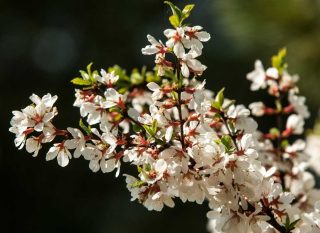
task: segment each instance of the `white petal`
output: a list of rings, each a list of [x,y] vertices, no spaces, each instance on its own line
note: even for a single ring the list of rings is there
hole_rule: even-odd
[[[135,120],[138,120],[139,115],[140,115],[138,111],[136,109],[132,108],[131,107],[128,111],[128,115]]]
[[[114,170],[115,166],[116,159],[114,158],[107,160],[100,161],[102,162],[100,164],[102,172],[106,173],[111,172]]]
[[[184,63],[182,63],[181,69],[182,75],[186,78],[188,78],[190,74],[188,66]]]
[[[169,38],[170,37],[174,36],[176,32],[176,30],[172,29],[167,29],[164,31],[164,35]]]
[[[38,146],[38,142],[32,138],[28,138],[26,141],[26,149],[28,153],[32,153],[37,150]]]
[[[151,82],[147,84],[147,87],[152,91],[156,91],[160,89],[160,86],[154,82]]]
[[[37,105],[41,103],[41,100],[39,96],[35,94],[32,94],[29,98],[31,101]]]
[[[43,118],[43,122],[48,122],[54,117],[54,113],[52,112],[48,112],[50,113],[46,113]]]
[[[180,58],[184,55],[182,54],[185,54],[185,50],[182,44],[182,43],[179,42],[175,44],[173,50],[175,54],[178,58]]]
[[[153,45],[159,46],[160,45],[161,45],[153,36],[149,35],[147,35],[147,38],[149,42]]]
[[[142,48],[142,54],[146,55],[150,55],[155,54],[159,52],[159,49],[156,47],[152,45],[148,45],[144,48]]]
[[[173,127],[171,126],[167,128],[165,136],[166,142],[169,142],[171,139],[173,132]]]
[[[95,172],[99,171],[100,167],[98,160],[91,160],[89,164],[89,168],[94,172]]]
[[[204,31],[199,32],[195,33],[195,34],[199,40],[203,42],[208,42],[206,41],[210,40],[211,37],[209,33]]]
[[[43,131],[44,124],[45,123],[41,122],[37,124],[36,124],[34,128],[35,131],[39,132]]]
[[[52,160],[56,157],[59,151],[59,148],[58,148],[54,146],[52,147],[51,147],[46,155],[46,159],[47,161]]]
[[[61,151],[60,151],[57,157],[58,164],[62,167],[63,167],[67,166],[69,162],[69,158],[67,152],[66,154],[64,150],[63,150]]]
[[[71,149],[75,149],[77,147],[78,141],[77,139],[69,139],[71,140],[66,140],[64,144],[66,147],[66,148]]]
[[[163,159],[159,159],[155,164],[155,168],[156,172],[160,173],[161,175],[167,168],[167,164],[165,160]]]

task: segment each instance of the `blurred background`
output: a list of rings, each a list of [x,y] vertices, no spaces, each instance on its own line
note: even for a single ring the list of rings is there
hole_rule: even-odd
[[[173,209],[166,208],[162,213],[150,212],[136,202],[130,202],[130,195],[125,186],[124,178],[115,179],[113,174],[91,173],[86,160],[73,160],[67,168],[60,168],[56,161],[46,162],[44,149],[35,159],[25,151],[18,151],[13,144],[14,135],[8,133],[11,111],[22,108],[29,104],[28,98],[33,92],[41,96],[49,92],[59,96],[57,106],[60,113],[55,122],[62,127],[76,126],[79,118],[78,109],[72,107],[74,97],[73,88],[69,81],[92,60],[96,69],[117,64],[124,67],[129,71],[135,67],[140,67],[146,63],[151,70],[153,63],[153,58],[141,55],[141,48],[147,44],[146,35],[151,34],[164,40],[162,33],[169,25],[167,19],[170,14],[169,9],[159,0],[115,0],[81,1],[67,0],[17,1],[1,0],[0,5],[0,79],[1,133],[0,152],[1,192],[0,209],[2,213],[1,224],[1,232],[73,232],[82,233],[163,232],[206,232],[206,205],[182,204],[177,201],[177,207]],[[307,96],[310,109],[313,115],[306,126],[311,127],[320,104],[320,0],[274,0],[264,1],[182,0],[173,2],[180,6],[189,3],[195,3],[196,7],[189,21],[194,25],[202,25],[213,37],[206,45],[201,61],[209,67],[204,76],[207,80],[207,88],[216,91],[225,86],[227,96],[245,104],[252,102],[259,94],[249,92],[249,82],[245,79],[246,73],[252,70],[255,59],[260,58],[266,66],[270,64],[270,57],[285,45],[288,49],[289,69],[291,73],[299,73],[301,80],[300,84],[303,95]]]

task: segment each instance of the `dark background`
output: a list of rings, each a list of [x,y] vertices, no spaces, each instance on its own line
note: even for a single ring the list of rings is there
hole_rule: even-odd
[[[159,1],[154,0],[72,1],[61,0],[23,1],[0,1],[0,84],[1,130],[0,153],[1,191],[0,210],[2,214],[0,232],[81,232],[135,233],[154,232],[206,232],[206,205],[183,204],[177,201],[177,207],[173,209],[166,208],[161,213],[151,212],[135,202],[130,202],[130,193],[126,190],[123,176],[115,180],[114,174],[91,173],[86,160],[73,160],[66,168],[59,167],[56,161],[45,162],[45,149],[35,159],[23,150],[18,152],[13,143],[14,136],[8,132],[11,111],[22,108],[29,104],[28,98],[33,92],[41,96],[49,92],[59,96],[57,106],[60,113],[55,122],[62,128],[69,126],[76,126],[79,118],[78,109],[73,107],[74,93],[69,80],[78,75],[78,70],[84,68],[92,60],[96,69],[118,64],[129,70],[147,64],[150,69],[153,64],[153,58],[141,55],[141,48],[147,44],[146,35],[151,34],[163,40],[162,31],[169,26],[167,19],[171,11]],[[252,70],[255,58],[260,58],[267,67],[271,55],[284,46],[288,47],[289,56],[288,60],[291,73],[300,73],[302,93],[308,97],[308,103],[313,114],[306,126],[311,127],[320,103],[320,78],[320,1],[314,0],[227,1],[221,0],[195,0],[191,1],[174,1],[181,6],[186,3],[195,3],[196,7],[189,21],[194,25],[200,24],[212,35],[212,39],[206,45],[201,61],[209,67],[204,76],[207,80],[208,88],[215,91],[226,85],[226,94],[240,103],[248,104],[261,95],[249,91],[249,83],[245,78],[246,73]]]

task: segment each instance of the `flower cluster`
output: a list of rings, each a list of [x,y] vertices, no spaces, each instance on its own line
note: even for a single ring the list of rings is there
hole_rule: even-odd
[[[259,159],[264,167],[275,167],[276,172],[272,176],[273,180],[279,184],[283,190],[289,193],[293,197],[291,205],[287,206],[284,211],[275,214],[281,219],[284,216],[292,222],[296,222],[294,232],[318,232],[320,229],[317,204],[319,204],[320,196],[320,190],[315,188],[315,178],[307,169],[310,164],[310,154],[306,152],[306,142],[300,137],[304,132],[304,120],[310,116],[307,106],[305,104],[305,97],[299,95],[299,90],[297,83],[299,79],[297,75],[289,75],[285,61],[286,51],[284,48],[276,55],[272,57],[272,67],[265,71],[260,61],[255,61],[255,70],[247,75],[247,79],[252,81],[251,90],[256,91],[260,89],[266,89],[271,100],[268,106],[262,102],[254,102],[249,106],[254,116],[259,117],[268,117],[275,120],[274,127],[266,132],[259,133],[257,138],[259,143]]]
[[[284,67],[281,55],[274,59],[276,64],[265,72],[260,62],[256,62],[256,70],[248,75],[248,79],[252,81],[252,90],[268,88],[268,93],[276,99],[275,107],[267,107],[261,102],[250,105],[253,114],[257,116],[274,115],[287,118],[286,128],[274,128],[268,133],[257,133],[257,122],[250,116],[250,110],[242,105],[236,105],[235,101],[225,98],[223,88],[215,94],[205,88],[205,82],[195,79],[203,74],[206,68],[197,58],[202,54],[203,43],[210,39],[209,33],[203,31],[201,26],[191,26],[182,23],[190,16],[193,5],[188,5],[181,9],[167,1],[173,13],[169,20],[174,28],[163,31],[167,39],[165,44],[148,35],[149,45],[142,49],[144,55],[155,55],[155,72],[133,70],[129,76],[118,65],[98,72],[89,65],[86,71],[80,71],[81,77],[74,78],[71,82],[76,85],[74,106],[79,108],[81,118],[78,128],[59,129],[51,122],[58,111],[53,106],[58,97],[48,94],[41,98],[35,95],[30,96],[33,104],[20,111],[14,111],[10,131],[16,134],[15,145],[21,149],[26,144],[26,150],[36,156],[44,143],[53,143],[46,156],[47,161],[57,158],[59,166],[67,166],[70,159],[83,158],[89,162],[89,168],[94,172],[115,172],[117,177],[120,173],[121,163],[127,163],[136,168],[137,174],[124,174],[132,199],[138,201],[150,210],[161,211],[164,206],[174,207],[176,199],[201,204],[208,201],[210,211],[206,214],[210,220],[208,225],[211,232],[314,232],[319,229],[319,203],[317,199],[318,191],[314,189],[314,177],[305,170],[309,160],[303,151],[305,142],[298,140],[291,144],[290,137],[303,133],[304,118],[309,116],[304,97],[298,96],[297,77],[289,75]]]
[[[148,34],[147,38],[151,45],[148,45],[141,50],[144,55],[156,55],[155,60],[156,66],[157,64],[158,75],[164,76],[166,71],[169,71],[175,69],[181,69],[181,73],[186,79],[192,74],[195,76],[201,76],[207,67],[199,62],[196,58],[202,54],[203,45],[202,42],[207,42],[210,38],[210,34],[202,30],[202,26],[182,26],[179,18],[187,17],[193,6],[191,5],[186,6],[183,11],[174,6],[170,3],[169,3],[173,11],[173,17],[177,18],[178,24],[172,24],[177,27],[174,29],[166,29],[163,33],[168,39],[165,44],[161,42],[161,40],[158,41],[152,36]],[[175,61],[171,61],[166,58],[166,55],[173,53]]]

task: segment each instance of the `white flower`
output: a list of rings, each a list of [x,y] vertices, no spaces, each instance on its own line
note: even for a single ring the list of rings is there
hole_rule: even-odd
[[[266,76],[269,78],[273,79],[277,79],[279,78],[279,74],[277,69],[272,67],[273,68],[268,68],[266,71]]]
[[[110,108],[116,106],[123,109],[125,106],[126,96],[123,95],[118,93],[115,89],[111,88],[108,88],[106,92],[104,94],[106,99],[103,103],[104,108]]]
[[[295,95],[294,91],[290,91],[289,94],[289,98],[288,96],[289,101],[292,105],[297,114],[300,115],[305,118],[309,118],[310,114],[310,113],[306,105],[305,104],[306,98],[303,96],[299,96]]]
[[[163,91],[162,93],[161,88],[157,83],[153,82],[151,82],[147,84],[148,89],[149,89],[153,92],[152,95],[152,99],[154,100],[158,100],[162,98],[163,96]]]
[[[184,54],[186,53],[181,54],[180,59],[181,57],[181,62],[180,60],[181,66],[181,72],[184,77],[188,78],[190,75],[190,73],[194,73],[194,75],[200,76],[205,71],[207,67],[205,65],[201,64],[201,62],[195,59],[196,55],[196,54],[191,51],[188,52],[190,53]]]
[[[293,114],[291,115],[290,115],[287,121],[286,128],[292,133],[298,135],[303,133],[304,127],[304,122],[305,124],[303,117],[299,115]]]
[[[171,197],[170,197],[163,192],[162,193],[161,191],[154,194],[150,195],[149,196],[145,201],[143,204],[149,210],[153,210],[160,211],[163,209],[164,205],[164,204],[172,208],[174,207],[174,203]]]
[[[41,136],[37,138],[35,137],[31,137],[26,140],[26,149],[28,153],[33,153],[33,155],[31,156],[35,157],[37,156],[40,149],[41,149],[42,145],[41,144],[42,138]]]
[[[72,157],[71,154],[68,149],[64,144],[65,143],[57,143],[52,147],[50,148],[46,156],[46,159],[47,161],[55,159],[57,157],[58,164],[62,167],[64,167],[68,165],[69,161]]]
[[[180,27],[179,27],[175,29],[167,29],[164,31],[164,35],[169,39],[166,43],[166,46],[170,48],[173,48],[173,51],[178,58],[180,58],[185,54],[185,50],[183,44],[182,45],[182,40],[184,37],[184,29]]]
[[[57,113],[56,109],[52,107],[56,100],[57,100],[57,96],[51,96],[51,94],[48,94],[44,96],[40,99],[41,98],[34,94],[29,98],[36,104],[35,106],[31,105],[23,109],[22,111],[29,119],[29,126],[34,128],[35,131],[41,132],[46,124],[50,122],[52,119]]]
[[[246,109],[244,105],[233,105],[229,107],[227,113],[228,117],[231,118],[235,119],[241,117],[247,117],[250,115],[250,111],[247,108]]]
[[[238,106],[232,105],[228,108],[227,115],[228,117],[235,120],[235,127],[240,130],[244,130],[246,134],[247,133],[251,133],[255,132],[258,126],[256,122],[251,117],[247,117],[250,115],[250,110],[246,108],[242,105],[236,105]]]
[[[265,112],[265,108],[266,108],[263,102],[253,102],[255,103],[251,103],[249,106],[250,110],[251,108],[252,115],[259,117],[259,116],[263,116]]]
[[[250,134],[246,134],[241,138],[240,143],[240,151],[238,152],[237,153],[238,156],[245,155],[252,159],[256,159],[258,157],[258,153],[254,148],[254,143],[253,136]]]
[[[81,113],[82,118],[83,117],[88,116],[87,119],[88,124],[91,125],[97,124],[101,122],[102,120],[106,118],[106,107],[101,96],[97,96],[94,98],[94,102],[86,102],[82,104],[83,109]]]
[[[132,176],[125,174],[123,175],[127,178],[125,180],[127,185],[128,186],[126,186],[129,191],[130,191],[131,195],[131,201],[133,201],[137,199],[139,199],[139,195],[140,189],[139,187],[134,185],[134,184],[138,182],[139,180]]]
[[[103,69],[101,69],[100,74],[102,76],[96,75],[95,78],[96,80],[101,83],[107,86],[108,87],[112,87],[113,84],[116,83],[119,78],[119,76],[117,75],[115,75],[115,71],[110,72],[112,73],[108,73]]]
[[[146,47],[142,49],[142,54],[147,55],[158,54],[156,55],[164,56],[168,49],[165,47],[161,41],[158,42],[153,36],[149,35],[147,35],[147,38],[151,45],[147,45]]]
[[[32,127],[32,123],[30,119],[29,119],[27,115],[22,112],[18,111],[12,111],[13,116],[10,122],[11,127],[12,126],[9,130],[10,132],[15,131],[19,131],[22,132],[28,128],[28,127]],[[16,132],[12,132],[14,133]]]
[[[280,88],[283,90],[287,90],[292,88],[295,87],[296,83],[297,81],[298,83],[299,77],[298,75],[292,75],[292,76],[286,71],[284,71],[282,75],[282,77],[280,81]]]
[[[202,30],[202,27],[200,26],[195,26],[191,27],[187,26],[185,28],[184,26],[185,33],[185,37],[182,41],[184,46],[189,49],[193,48],[193,49],[197,54],[199,57],[202,53],[203,46],[201,42],[207,42],[210,38],[210,34],[204,31],[200,31]]]
[[[30,96],[30,100],[37,105],[43,104],[46,108],[52,108],[54,103],[55,103],[58,97],[55,95],[56,96],[51,96],[51,94],[49,93],[45,95],[41,98],[38,96],[34,94],[33,94]]]
[[[81,154],[85,147],[85,141],[86,143],[84,136],[80,130],[75,128],[68,127],[67,129],[71,134],[73,138],[65,141],[65,145],[70,149],[75,149],[74,154],[74,158],[78,158],[82,155]]]
[[[256,91],[260,89],[265,89],[267,86],[267,81],[265,71],[263,66],[260,60],[257,60],[255,63],[255,70],[247,74],[247,79],[251,81],[252,82],[251,87],[250,86],[251,91]]]

